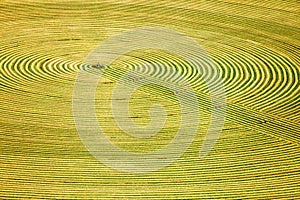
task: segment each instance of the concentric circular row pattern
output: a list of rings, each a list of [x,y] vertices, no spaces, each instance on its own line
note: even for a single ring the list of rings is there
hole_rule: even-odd
[[[0,5],[1,43],[0,52],[0,198],[49,198],[108,199],[112,198],[185,199],[208,199],[219,198],[240,199],[244,198],[277,199],[299,199],[300,167],[300,112],[300,43],[299,2],[290,0],[251,1],[225,0],[215,1],[171,0],[135,1],[131,0],[103,1],[34,1],[26,0],[21,2],[15,1],[2,1]],[[173,29],[194,39],[209,53],[221,76],[226,90],[226,123],[217,144],[208,156],[200,159],[198,155],[210,120],[209,95],[205,82],[199,78],[191,66],[179,57],[166,52],[151,50],[135,51],[122,56],[105,70],[106,77],[100,81],[95,99],[98,118],[106,135],[113,143],[126,150],[140,153],[154,151],[168,144],[178,129],[180,122],[180,108],[174,94],[166,89],[155,87],[144,87],[133,94],[130,105],[132,120],[140,125],[149,123],[148,111],[153,103],[161,103],[165,107],[168,117],[165,127],[154,138],[138,139],[125,134],[119,129],[114,121],[111,110],[111,94],[121,73],[129,69],[137,71],[145,75],[159,77],[165,79],[185,76],[198,95],[201,118],[197,135],[190,147],[179,160],[165,168],[148,174],[138,175],[120,172],[109,168],[94,158],[82,144],[75,128],[72,112],[72,94],[76,76],[89,52],[106,39],[123,31],[140,27],[163,27]],[[202,73],[214,80],[216,75]],[[97,73],[97,69],[87,68],[92,73]]]

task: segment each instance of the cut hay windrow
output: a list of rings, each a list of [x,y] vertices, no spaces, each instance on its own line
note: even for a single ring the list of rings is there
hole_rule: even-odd
[[[296,199],[300,197],[299,185],[300,181],[300,43],[299,2],[290,0],[251,1],[225,0],[216,1],[172,0],[123,0],[53,1],[31,0],[19,1],[9,0],[0,2],[0,155],[0,199],[21,198],[98,199],[244,199]],[[181,107],[176,95],[192,88],[197,98],[200,115],[200,120],[196,122],[191,119],[185,126],[191,127],[198,122],[198,130],[188,149],[173,163],[156,171],[144,174],[127,173],[110,168],[92,155],[80,139],[72,110],[74,87],[78,73],[82,71],[101,76],[94,99],[97,119],[107,138],[114,144],[125,151],[144,154],[154,152],[170,144],[181,125]],[[109,66],[84,62],[89,53],[106,40],[125,31],[144,27],[161,27],[176,31],[194,40],[208,53],[219,74],[211,73],[207,68],[212,64],[203,57],[199,75],[193,65],[178,55],[157,49],[141,49],[122,55]],[[176,91],[158,84],[149,84],[141,87],[132,94],[129,104],[131,121],[140,125],[148,125],[151,121],[149,111],[153,104],[162,104],[168,116],[164,126],[156,135],[146,138],[136,138],[124,132],[118,125],[112,111],[113,92],[119,82],[128,71],[135,72],[127,86],[136,86],[143,78],[158,83],[164,81]],[[213,107],[210,89],[221,90],[218,77],[222,78],[224,89],[226,93],[226,104],[222,105],[226,110],[225,124],[215,145],[207,156],[199,157],[212,116],[212,110],[222,115],[223,111]],[[190,88],[180,82],[182,77],[189,82]],[[190,46],[186,46],[181,51],[188,52]],[[117,156],[108,158],[117,161]],[[186,101],[194,99],[190,95]],[[209,78],[211,87],[206,83]]]

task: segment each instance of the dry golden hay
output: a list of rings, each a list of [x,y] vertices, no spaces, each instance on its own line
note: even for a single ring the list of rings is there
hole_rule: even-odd
[[[299,18],[300,2],[289,0],[252,1],[226,0],[215,1],[205,0],[161,0],[146,1],[140,0],[90,1],[41,1],[6,1],[0,1],[1,44],[0,49],[0,145],[1,152],[0,167],[0,198],[50,198],[107,199],[111,198],[188,199],[221,198],[238,199],[245,198],[276,199],[280,198],[295,199],[300,197],[299,185],[300,181],[300,128],[300,23]],[[189,148],[177,161],[160,170],[145,174],[133,174],[111,169],[92,156],[82,143],[75,127],[72,109],[72,101],[73,89],[77,74],[88,53],[103,41],[116,34],[138,27],[164,27],[183,33],[198,42],[210,55],[222,77],[226,93],[226,121],[221,135],[212,151],[204,159],[198,156],[210,119],[209,105],[200,104],[201,118],[197,134]],[[186,63],[177,56],[160,51],[132,51],[115,61],[109,68],[107,75],[99,84],[95,100],[97,115],[107,137],[114,143],[125,150],[139,153],[151,152],[164,147],[172,140],[180,124],[180,108],[174,94],[168,90],[153,86],[142,88],[132,95],[130,106],[130,113],[134,122],[143,125],[149,123],[148,111],[153,103],[159,103],[165,106],[168,117],[164,128],[154,138],[138,139],[123,133],[114,121],[111,110],[111,95],[120,71],[131,69],[150,74],[169,75],[164,66],[169,66],[191,78],[194,71],[189,71]],[[191,84],[199,96],[210,97],[205,84],[198,79],[190,78]],[[149,62],[159,64],[149,66]],[[93,71],[101,67],[95,65]]]

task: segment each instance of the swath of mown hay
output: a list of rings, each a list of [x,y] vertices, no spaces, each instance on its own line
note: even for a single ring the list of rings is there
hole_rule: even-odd
[[[223,0],[219,1],[166,0],[160,1],[49,1],[20,1],[1,1],[0,12],[1,33],[0,58],[0,156],[0,198],[72,198],[85,199],[123,198],[178,199],[247,198],[276,199],[280,198],[295,199],[299,197],[300,167],[299,132],[299,87],[300,66],[299,51],[300,28],[299,19],[299,2],[289,0],[253,1]],[[201,120],[196,138],[190,147],[181,158],[167,167],[152,173],[141,175],[120,172],[109,168],[94,158],[82,144],[75,128],[72,112],[72,92],[77,73],[88,53],[104,40],[123,31],[140,27],[164,27],[178,31],[194,39],[210,54],[221,75],[226,89],[227,105],[226,123],[218,143],[206,158],[199,159],[199,153],[209,121],[210,114],[209,95],[203,80],[191,80],[200,99]],[[148,69],[141,68],[146,61],[157,62],[165,65],[176,66],[179,72],[184,71],[186,63],[174,55],[158,51],[136,51],[122,57],[113,64],[103,80],[99,84],[96,96],[98,121],[106,122],[103,128],[110,139],[119,146],[129,151],[140,152],[150,152],[163,147],[171,141],[179,126],[180,108],[174,94],[166,89],[159,91],[152,87],[145,87],[136,92],[131,99],[130,109],[132,120],[139,124],[146,124],[150,120],[147,112],[153,103],[161,102],[165,106],[169,117],[166,125],[157,136],[143,140],[130,137],[117,128],[112,117],[110,107],[110,96],[119,74],[129,69],[145,71],[164,69],[158,66]]]

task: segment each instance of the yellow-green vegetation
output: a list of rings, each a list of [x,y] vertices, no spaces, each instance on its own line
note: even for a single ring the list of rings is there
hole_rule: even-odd
[[[280,198],[295,199],[300,197],[299,187],[300,179],[300,128],[300,56],[300,3],[293,0],[272,0],[268,1],[248,0],[222,0],[218,1],[202,0],[164,0],[146,1],[140,0],[90,1],[41,1],[2,1],[0,5],[1,41],[0,54],[0,198],[50,198],[107,199],[111,198],[188,199],[222,198],[237,199],[245,198],[276,199]],[[207,101],[210,95],[203,80],[192,80],[192,85],[198,95],[201,118],[197,134],[188,150],[175,162],[165,168],[146,174],[134,174],[117,171],[106,166],[91,155],[82,143],[75,127],[72,110],[72,93],[77,74],[89,52],[106,39],[123,31],[140,27],[163,27],[175,30],[192,38],[200,44],[210,55],[223,78],[227,101],[225,126],[216,145],[209,155],[203,158],[198,157],[210,119],[210,105]],[[97,116],[106,135],[113,143],[127,151],[143,153],[157,150],[168,144],[177,132],[180,125],[180,106],[172,91],[152,85],[144,86],[134,93],[130,101],[130,113],[134,122],[144,126],[151,121],[148,112],[152,105],[158,103],[164,105],[168,116],[165,126],[158,134],[151,138],[139,139],[125,134],[115,123],[111,109],[111,95],[120,75],[130,69],[145,72],[165,73],[163,66],[170,66],[177,69],[179,73],[184,72],[187,67],[184,61],[175,55],[156,50],[132,51],[121,57],[108,67],[104,78],[99,83],[95,99]],[[141,67],[150,62],[163,64],[148,69]]]

